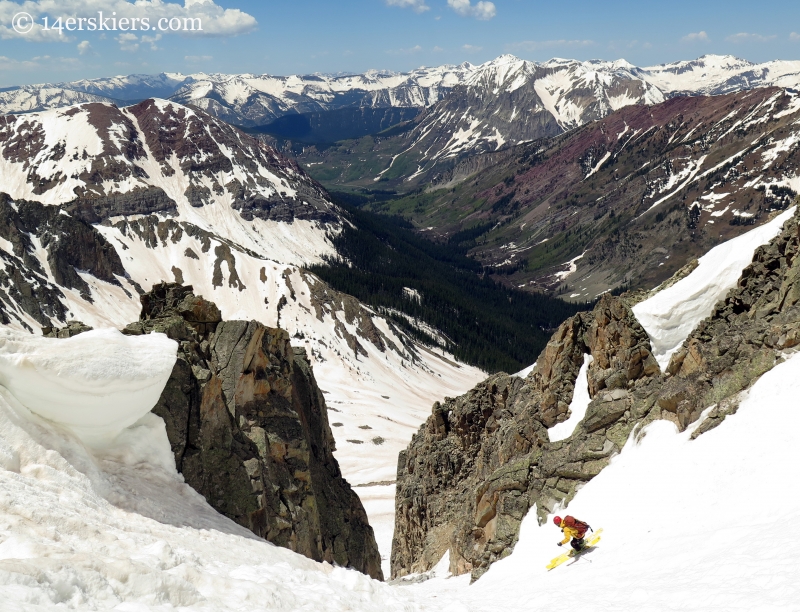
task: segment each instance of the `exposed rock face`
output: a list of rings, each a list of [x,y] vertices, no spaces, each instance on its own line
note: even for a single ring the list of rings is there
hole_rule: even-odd
[[[434,404],[432,414],[398,459],[395,533],[391,560],[393,577],[430,569],[449,548],[453,573],[471,573],[475,580],[495,561],[510,554],[517,539],[521,520],[535,503],[540,522],[558,505],[568,504],[579,486],[598,474],[636,429],[656,419],[669,419],[682,430],[708,412],[694,432],[695,437],[715,427],[738,407],[738,395],[782,359],[781,353],[800,344],[800,233],[797,214],[773,242],[757,250],[752,264],[745,269],[737,287],[691,335],[663,374],[651,354],[647,335],[630,310],[626,298],[603,297],[593,312],[580,314],[563,323],[541,355],[533,372],[525,380],[498,373],[462,397]],[[585,352],[595,357],[588,373],[591,404],[570,438],[550,443],[546,429],[566,419],[576,380]]]
[[[181,344],[171,378],[153,411],[165,420],[176,463],[188,483],[203,495],[215,509],[269,541],[315,559],[356,569],[382,580],[379,551],[361,502],[342,476],[333,453],[335,446],[327,418],[327,409],[303,349],[292,349],[287,332],[252,321],[222,321],[216,305],[192,294],[191,287],[162,283],[141,298],[143,308],[141,320],[125,329],[129,335],[161,331]]]
[[[80,198],[64,206],[67,211],[90,223],[98,223],[115,216],[143,215],[157,212],[172,214],[177,213],[177,205],[160,187],[140,187],[125,193],[119,193],[103,196]]]
[[[40,199],[48,203],[61,205],[72,215],[92,223],[100,223],[115,217],[156,213],[177,214],[181,202],[197,208],[216,203],[234,207],[246,221],[257,217],[271,220],[291,222],[295,219],[335,223],[339,220],[338,212],[318,185],[312,181],[296,163],[280,156],[275,150],[210,115],[176,104],[151,99],[123,109],[110,104],[96,102],[61,110],[0,117],[0,156],[6,165],[6,176],[15,198]]]
[[[66,326],[60,328],[46,327],[42,327],[42,334],[44,337],[55,338],[59,338],[63,339],[72,337],[88,331],[91,331],[93,328],[79,321],[72,321]]]
[[[576,487],[594,476],[605,466],[612,453],[620,450],[632,425],[628,423],[634,392],[659,372],[647,335],[623,301],[606,296],[591,313],[578,314],[561,325],[543,352],[533,372],[524,380],[504,374],[495,375],[462,397],[434,404],[432,415],[399,458],[395,534],[392,555],[392,576],[430,569],[449,547],[451,551],[451,571],[480,576],[494,561],[511,552],[522,519],[534,502],[542,514],[575,492]],[[550,444],[546,429],[567,418],[576,380],[585,352],[595,356],[589,371],[593,401],[583,422],[582,433],[563,443]]]
[[[83,271],[111,284],[120,285],[119,278],[124,278],[126,273],[116,250],[95,228],[81,220],[61,212],[58,208],[22,200],[13,201],[5,194],[0,193],[0,237],[6,244],[0,243],[0,319],[7,324],[12,316],[25,325],[20,316],[26,314],[42,325],[50,325],[51,318],[64,323],[66,315],[63,289],[76,289],[83,299],[92,302],[90,287],[77,271]],[[46,253],[47,270],[35,253],[40,249]]]

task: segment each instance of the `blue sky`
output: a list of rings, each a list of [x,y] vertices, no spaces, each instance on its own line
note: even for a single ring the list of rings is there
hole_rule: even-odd
[[[265,0],[148,0],[136,6],[129,0],[0,0],[0,86],[136,73],[181,72],[247,72],[281,74],[321,72],[360,72],[371,68],[405,70],[424,65],[486,61],[507,52],[526,59],[545,60],[553,57],[614,59],[623,58],[639,66],[694,58],[707,53],[731,54],[758,62],[773,59],[800,59],[800,4],[795,0],[754,3],[737,0],[649,2],[626,0],[546,2],[527,0]],[[88,20],[83,31],[44,31],[43,19],[91,17],[101,11],[131,18],[166,19],[202,16],[205,34],[129,31],[88,31]],[[35,26],[30,32],[18,33],[11,27],[30,25],[13,17],[23,11],[31,15]]]

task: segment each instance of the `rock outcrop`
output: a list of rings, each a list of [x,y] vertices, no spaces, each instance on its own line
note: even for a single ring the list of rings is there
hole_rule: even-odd
[[[96,229],[84,221],[63,212],[59,208],[25,200],[13,201],[6,193],[0,193],[0,322],[9,323],[13,317],[24,326],[30,328],[24,321],[25,314],[41,325],[50,326],[52,321],[66,322],[67,313],[64,290],[75,289],[83,299],[91,303],[93,299],[89,285],[79,272],[85,272],[102,281],[121,286],[120,279],[127,276],[117,251]],[[47,260],[39,260],[37,252],[45,255]]]
[[[255,321],[222,321],[217,306],[193,294],[191,287],[163,283],[142,297],[142,319],[126,328],[128,334],[163,332],[180,343],[176,365],[154,412],[164,419],[178,469],[191,486],[201,493],[215,509],[269,541],[314,559],[356,569],[382,580],[378,548],[360,500],[342,476],[333,453],[336,447],[328,422],[325,403],[303,349],[293,349],[286,331],[266,327]]]
[[[72,321],[63,327],[50,327],[46,326],[42,328],[42,336],[50,338],[59,338],[64,339],[72,337],[91,330],[94,329],[80,321]]]
[[[696,437],[717,426],[738,407],[738,395],[783,359],[782,354],[800,344],[800,231],[797,214],[773,242],[756,250],[753,263],[745,269],[738,284],[690,336],[662,374],[653,356],[647,334],[630,311],[628,298],[604,296],[592,312],[577,314],[559,327],[526,380],[498,373],[461,397],[434,404],[432,414],[398,459],[396,522],[391,564],[393,578],[430,569],[449,550],[452,573],[480,577],[495,561],[512,553],[523,517],[535,504],[540,522],[557,506],[567,505],[579,487],[593,478],[641,427],[656,419],[670,419],[681,431],[702,418],[692,434]],[[546,430],[566,418],[584,353],[595,358],[587,371],[591,404],[570,438],[551,443]]]
[[[520,522],[534,503],[542,514],[574,494],[577,487],[597,474],[623,445],[631,427],[633,398],[640,388],[649,387],[659,368],[651,353],[648,336],[627,306],[618,298],[604,297],[592,313],[580,313],[561,325],[541,355],[534,370],[526,379],[497,373],[464,396],[434,404],[433,413],[399,458],[396,506],[396,528],[392,554],[392,576],[430,569],[449,548],[452,573],[471,572],[476,579],[495,561],[510,553],[517,538]],[[595,358],[589,369],[593,401],[581,426],[581,433],[564,442],[550,443],[546,429],[567,418],[577,376],[587,352]]]

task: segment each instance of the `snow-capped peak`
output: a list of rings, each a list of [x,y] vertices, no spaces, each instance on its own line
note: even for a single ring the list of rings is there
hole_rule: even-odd
[[[496,65],[501,65],[510,63],[514,63],[522,61],[521,59],[517,57],[512,54],[504,54],[500,56],[481,65],[481,67]]]

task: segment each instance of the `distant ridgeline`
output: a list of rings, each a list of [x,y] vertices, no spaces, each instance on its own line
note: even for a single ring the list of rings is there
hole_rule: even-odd
[[[502,371],[515,372],[533,363],[546,344],[552,331],[567,318],[584,309],[586,305],[568,303],[556,298],[507,288],[483,275],[480,264],[464,255],[470,247],[469,242],[438,244],[421,237],[404,219],[371,213],[340,203],[354,227],[346,225],[341,233],[330,237],[341,257],[311,268],[313,272],[339,291],[345,292],[370,305],[391,318],[412,336],[429,343],[437,344],[450,351],[459,359],[492,372]]]

